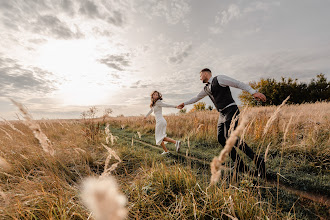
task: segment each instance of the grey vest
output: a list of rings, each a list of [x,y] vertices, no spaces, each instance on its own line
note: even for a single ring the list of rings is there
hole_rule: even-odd
[[[220,111],[230,104],[235,102],[232,96],[229,86],[224,87],[220,85],[219,84],[217,78],[218,77],[214,77],[211,83],[211,91],[207,85],[204,88],[204,90],[208,95],[214,104],[217,110]]]

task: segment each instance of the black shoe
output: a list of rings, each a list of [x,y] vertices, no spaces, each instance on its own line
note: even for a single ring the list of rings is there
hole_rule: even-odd
[[[265,163],[263,158],[259,157],[257,160],[256,166],[257,164],[257,170],[258,176],[260,176],[262,178],[266,178],[266,168]]]

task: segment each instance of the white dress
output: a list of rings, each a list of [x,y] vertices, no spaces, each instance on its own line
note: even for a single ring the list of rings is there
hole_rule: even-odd
[[[154,112],[156,121],[155,134],[156,145],[160,145],[165,137],[167,136],[166,133],[166,129],[167,123],[165,119],[162,114],[162,107],[169,107],[176,108],[176,106],[163,103],[161,100],[158,100],[155,104],[147,114],[146,117],[150,115],[153,111]]]

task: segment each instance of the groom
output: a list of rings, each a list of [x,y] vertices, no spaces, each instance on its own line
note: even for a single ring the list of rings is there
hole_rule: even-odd
[[[208,95],[214,104],[216,108],[220,114],[217,127],[218,142],[224,147],[228,136],[228,132],[232,121],[234,117],[238,117],[239,114],[239,110],[233,98],[229,87],[233,87],[238,88],[244,90],[248,92],[256,99],[265,102],[267,98],[263,94],[258,92],[246,84],[236,80],[224,75],[220,75],[213,77],[210,69],[204,68],[200,73],[200,80],[206,84],[203,90],[195,97],[179,105],[178,108],[181,109],[186,105],[192,104],[200,100]],[[241,150],[256,163],[258,173],[261,177],[265,177],[266,172],[264,159],[260,156],[256,156],[253,150],[244,142],[237,140],[235,146]],[[231,150],[230,156],[235,163],[237,160],[237,169],[242,172],[246,171],[248,170],[246,166],[240,157],[237,153],[235,147]],[[238,118],[234,122],[234,130],[238,124]]]

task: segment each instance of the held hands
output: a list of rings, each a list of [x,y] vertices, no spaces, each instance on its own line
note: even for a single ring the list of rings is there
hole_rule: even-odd
[[[181,109],[185,106],[184,103],[181,103],[181,104],[176,107],[176,108]]]
[[[253,97],[259,101],[261,101],[265,102],[266,100],[266,96],[264,94],[257,92],[253,94]]]

